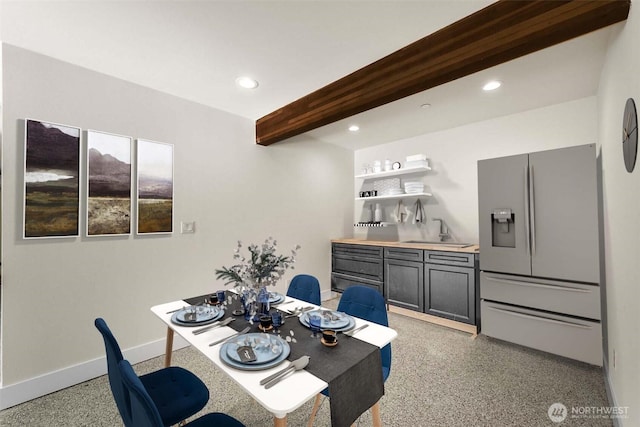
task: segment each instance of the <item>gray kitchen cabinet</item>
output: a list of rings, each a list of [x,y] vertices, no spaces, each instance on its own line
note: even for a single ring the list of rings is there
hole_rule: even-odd
[[[384,293],[383,282],[384,278],[383,271],[383,252],[382,247],[363,245],[355,245],[335,243],[332,246],[332,263],[331,284],[332,290],[339,292],[343,291],[350,286],[357,285],[363,285],[376,289],[382,294]]]
[[[414,249],[392,248],[385,248],[384,255],[384,265],[385,281],[384,279],[385,298],[389,304],[413,310],[422,312],[424,308],[424,285],[423,250]]]
[[[478,315],[477,291],[476,258],[475,254],[432,251],[425,251],[424,276],[424,313],[478,326]]]
[[[474,253],[442,250],[430,250],[393,246],[379,246],[333,242],[332,247],[332,260],[331,287],[333,291],[342,292],[352,285],[368,286],[379,291],[391,305],[448,319],[473,325],[479,327],[479,320],[478,259],[478,254]]]

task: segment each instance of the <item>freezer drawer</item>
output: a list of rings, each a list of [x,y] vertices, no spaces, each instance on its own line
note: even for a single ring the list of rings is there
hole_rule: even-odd
[[[583,284],[524,277],[493,273],[481,272],[480,277],[480,291],[482,299],[508,303],[586,318],[600,320],[600,288],[595,285]]]
[[[602,367],[602,341],[601,326],[599,322],[583,320],[491,302],[482,300],[481,304],[482,318],[482,333],[488,336],[592,364]]]

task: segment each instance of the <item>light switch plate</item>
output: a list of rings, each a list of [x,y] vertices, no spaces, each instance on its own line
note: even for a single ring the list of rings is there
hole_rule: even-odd
[[[184,234],[188,234],[195,233],[195,224],[194,220],[189,222],[181,222],[181,233]]]

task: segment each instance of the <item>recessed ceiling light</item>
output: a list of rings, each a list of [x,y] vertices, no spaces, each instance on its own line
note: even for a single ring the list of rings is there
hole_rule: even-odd
[[[491,91],[496,89],[500,87],[502,83],[500,81],[494,80],[492,81],[490,81],[483,86],[483,90],[486,91]]]
[[[424,103],[420,105],[420,108],[426,109],[431,107],[431,104],[427,103]]]
[[[236,84],[241,87],[247,89],[252,89],[257,88],[259,84],[256,80],[246,76],[241,76],[243,77],[238,77],[236,80]]]
[[[357,125],[353,125],[349,126],[348,130],[351,132],[356,132],[360,130],[359,126]]]

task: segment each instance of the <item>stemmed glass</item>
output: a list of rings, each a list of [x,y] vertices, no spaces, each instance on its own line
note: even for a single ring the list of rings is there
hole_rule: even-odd
[[[320,315],[316,314],[312,314],[310,315],[309,316],[309,323],[312,333],[311,337],[316,338],[318,337],[318,332],[320,332],[321,326],[322,318]]]
[[[272,322],[274,329],[274,334],[279,334],[279,329],[282,325],[283,318],[281,313],[277,311],[275,311],[275,312],[271,314]]]

